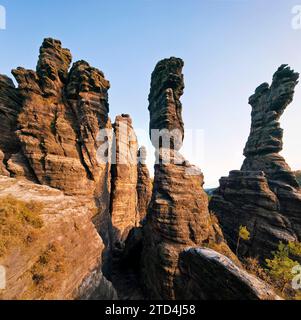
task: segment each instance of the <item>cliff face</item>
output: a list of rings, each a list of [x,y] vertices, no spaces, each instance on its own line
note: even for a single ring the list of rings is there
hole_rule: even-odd
[[[117,297],[114,288],[102,275],[102,262],[101,253],[104,249],[104,244],[91,220],[97,211],[95,204],[85,197],[66,196],[62,191],[23,180],[18,180],[6,177],[0,175],[0,203],[7,197],[14,196],[14,200],[22,201],[30,203],[41,208],[42,227],[31,231],[24,242],[10,248],[6,254],[0,256],[0,264],[6,267],[7,279],[6,290],[1,291],[1,299],[80,299],[113,299]],[[11,237],[16,233],[12,232]]]
[[[301,192],[295,176],[284,159],[279,153],[282,149],[283,143],[283,131],[280,127],[279,120],[286,108],[292,101],[295,87],[298,82],[299,75],[283,64],[274,75],[271,86],[265,83],[258,87],[255,92],[250,98],[249,102],[252,107],[252,119],[251,132],[244,151],[246,158],[240,171],[234,171],[230,173],[229,177],[220,179],[220,187],[214,195],[209,208],[215,212],[219,219],[226,237],[231,247],[235,247],[238,235],[239,225],[247,226],[251,234],[251,240],[243,244],[241,250],[241,255],[259,256],[261,260],[268,257],[277,246],[280,241],[300,241],[301,233]]]
[[[100,130],[111,131],[111,125],[109,117],[108,92],[110,85],[101,71],[92,67],[85,61],[77,61],[69,71],[71,60],[70,50],[62,48],[60,41],[52,39],[45,39],[40,49],[40,54],[36,71],[19,68],[12,71],[20,87],[15,88],[11,80],[3,76],[1,77],[0,104],[3,111],[1,121],[4,125],[3,133],[0,144],[2,162],[1,171],[12,177],[24,177],[33,182],[46,185],[61,190],[67,195],[85,195],[96,201],[99,208],[99,215],[95,222],[105,238],[108,238],[107,225],[109,221],[110,163],[97,161],[97,151],[103,142],[97,139]],[[110,144],[110,140],[105,143]]]
[[[22,149],[38,182],[61,190],[70,195],[81,194],[94,195],[99,196],[97,188],[105,170],[100,166],[96,160],[97,143],[96,138],[99,130],[109,127],[107,92],[109,88],[109,83],[104,77],[102,72],[89,66],[85,61],[76,62],[68,73],[71,60],[70,51],[62,48],[60,42],[52,39],[45,39],[40,50],[40,55],[36,71],[19,68],[12,71],[19,84],[19,91],[22,98],[22,109],[18,117],[18,126],[17,135],[22,145]]]
[[[70,248],[64,247],[68,264],[73,265],[76,270],[69,270],[64,281],[54,275],[53,292],[41,294],[32,291],[32,295],[24,298],[91,298],[98,285],[109,286],[101,272],[104,249],[109,245],[110,207],[110,161],[105,162],[99,161],[98,149],[105,142],[109,149],[111,140],[104,142],[97,138],[101,129],[109,133],[112,128],[109,117],[108,94],[109,84],[102,72],[83,61],[76,62],[69,71],[71,55],[68,49],[63,49],[59,40],[45,39],[41,47],[36,71],[19,68],[12,71],[19,85],[17,89],[11,80],[5,76],[0,76],[0,120],[1,124],[0,147],[0,173],[5,176],[24,180],[24,198],[36,198],[33,190],[47,208],[53,206],[53,211],[44,213],[45,227],[39,237],[39,245],[33,246],[29,252],[23,252],[24,257],[17,256],[18,265],[14,267],[15,252],[11,252],[4,263],[8,265],[8,271],[12,279],[22,276],[23,281],[19,282],[19,287],[9,281],[9,288],[4,296],[22,298],[24,291],[31,285],[28,268],[38,259],[40,252],[59,238],[59,246],[64,246],[63,242],[70,243]],[[10,182],[13,193],[20,186],[18,181]],[[45,185],[54,189],[43,188],[39,185]],[[2,188],[1,193],[6,194],[7,190]],[[56,209],[56,215],[52,214]],[[105,290],[99,295],[105,294]]]

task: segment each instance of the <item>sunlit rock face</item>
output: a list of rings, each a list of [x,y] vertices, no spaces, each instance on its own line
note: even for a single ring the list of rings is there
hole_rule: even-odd
[[[97,136],[99,130],[110,126],[108,115],[108,99],[107,92],[110,86],[102,72],[92,67],[85,61],[76,62],[69,72],[71,57],[70,51],[61,47],[60,41],[49,39],[45,39],[40,49],[40,54],[36,71],[19,68],[12,71],[19,84],[18,90],[22,98],[22,109],[18,116],[16,132],[22,147],[22,151],[29,163],[30,167],[38,182],[61,190],[68,194],[92,194],[101,192],[99,186],[104,181],[106,168],[97,162],[96,155],[98,145]]]
[[[279,119],[293,99],[295,87],[298,82],[299,75],[284,64],[275,72],[271,86],[266,83],[259,86],[249,100],[252,110],[251,117],[252,121],[250,135],[244,151],[245,160],[240,171],[232,171],[228,177],[223,177],[220,181],[220,188],[216,191],[210,204],[210,209],[218,216],[226,238],[232,248],[236,247],[239,225],[247,226],[251,234],[251,240],[243,243],[240,251],[241,255],[259,256],[262,261],[270,255],[280,241],[293,241],[301,239],[301,192],[294,173],[279,153],[283,146],[283,131],[280,127]]]
[[[108,92],[110,85],[101,71],[92,67],[86,61],[78,61],[70,68],[72,58],[69,50],[62,47],[61,42],[47,37],[42,44],[36,70],[27,70],[20,67],[12,71],[18,83],[17,89],[11,80],[5,76],[0,76],[0,119],[1,123],[0,152],[0,172],[4,175],[12,177],[23,178],[39,184],[46,185],[61,190],[67,195],[85,195],[97,203],[98,211],[94,220],[107,243],[109,237],[108,233],[110,196],[110,161],[100,161],[97,152],[104,143],[110,145],[111,141],[98,139],[99,132],[103,131],[110,132],[112,128],[109,116]]]
[[[41,208],[41,218],[43,222],[42,228],[33,230],[28,236],[27,241],[19,246],[10,247],[4,254],[0,254],[0,265],[6,266],[7,281],[5,290],[0,290],[0,299],[9,300],[54,300],[93,299],[116,299],[117,295],[112,285],[102,274],[102,253],[105,246],[92,221],[96,208],[95,203],[85,196],[66,196],[62,191],[30,182],[26,180],[0,176],[0,202],[7,197],[13,197],[17,201],[31,202],[33,206]]]
[[[24,183],[24,194],[29,198],[44,192],[46,196],[42,199],[46,206],[50,201],[58,211],[52,215],[45,211],[45,229],[40,240],[41,246],[47,247],[56,237],[60,237],[65,241],[73,241],[74,249],[66,248],[69,252],[66,257],[77,261],[73,263],[74,270],[69,270],[63,282],[58,278],[53,278],[56,288],[50,298],[93,298],[95,290],[99,283],[110,286],[102,276],[102,260],[105,249],[109,244],[109,229],[111,221],[109,209],[110,205],[110,161],[99,161],[98,149],[105,143],[110,148],[111,140],[100,140],[98,135],[111,137],[101,131],[110,132],[112,128],[109,117],[108,92],[110,85],[100,70],[92,67],[85,61],[77,61],[70,69],[72,57],[69,50],[63,48],[60,41],[48,38],[43,41],[36,69],[35,71],[18,68],[12,71],[18,83],[18,88],[7,76],[0,76],[0,175],[18,179],[14,184]],[[40,248],[36,246],[28,254],[24,252],[18,263],[18,270],[12,269],[12,276],[19,276],[26,273],[29,266],[22,260],[38,258]],[[53,193],[58,195],[57,203],[51,200]],[[6,297],[12,297],[15,292],[13,287]],[[26,288],[26,283],[21,281],[19,285]],[[81,225],[78,233],[75,224]],[[100,297],[105,291],[96,293]],[[36,298],[37,293],[30,298]]]
[[[137,193],[138,171],[137,173],[138,153],[138,141],[132,125],[132,120],[129,115],[120,115],[122,116],[117,116],[114,125],[114,133],[113,154],[112,175],[111,208],[112,230],[112,243],[125,242],[130,230],[139,224],[139,219],[137,209],[138,200]]]

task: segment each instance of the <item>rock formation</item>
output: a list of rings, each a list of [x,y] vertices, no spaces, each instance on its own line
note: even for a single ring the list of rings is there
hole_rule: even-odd
[[[185,63],[180,59],[175,58],[171,58],[160,61],[157,65],[152,75],[151,84],[151,90],[149,96],[150,127],[150,137],[156,149],[157,148],[162,147],[162,139],[157,139],[158,131],[162,131],[162,138],[169,143],[171,148],[177,150],[181,148],[184,137],[184,124],[182,118],[182,106],[180,98],[183,94],[184,86],[184,77],[182,73],[182,69]],[[168,148],[169,146],[163,145],[163,147]]]
[[[182,138],[171,136],[167,132],[167,139],[171,139],[171,148],[167,149],[160,146],[154,141],[152,142],[156,148],[158,162],[155,166],[155,175],[153,193],[144,225],[144,246],[142,256],[143,282],[151,299],[174,299],[178,298],[174,283],[180,274],[179,265],[179,254],[188,247],[196,247],[213,243],[222,243],[223,239],[215,231],[208,209],[208,198],[203,189],[203,176],[200,170],[190,165],[180,154],[177,150],[181,146]],[[183,132],[183,127],[180,98],[183,92],[184,84],[182,71],[183,63],[181,59],[171,58],[159,62],[152,75],[150,102],[150,129],[164,129],[165,124],[171,130],[176,128]],[[225,251],[231,255],[230,251],[225,244]]]
[[[136,136],[132,126],[132,121],[129,115],[116,116],[114,127],[115,139],[113,143],[111,176],[112,176],[111,206],[112,232],[112,245],[116,242],[124,242],[126,239],[130,230],[140,223],[137,212],[137,182],[138,180],[137,165],[138,144]]]
[[[98,217],[95,221],[104,237],[108,241],[108,233],[110,193],[110,166],[108,162],[100,163],[97,159],[97,150],[104,143],[109,144],[110,142],[98,141],[97,137],[100,130],[112,130],[109,117],[108,92],[110,85],[102,72],[92,67],[85,61],[76,61],[69,72],[71,60],[70,50],[62,48],[60,41],[51,39],[45,39],[40,49],[40,55],[36,71],[19,68],[12,71],[19,85],[16,89],[13,82],[5,76],[0,77],[0,120],[3,125],[0,141],[0,169],[3,174],[13,177],[25,177],[33,182],[46,185],[61,190],[67,195],[85,195],[97,202],[99,209]]]
[[[145,147],[141,147],[138,152],[138,165],[137,169],[138,171],[137,192],[138,200],[137,209],[140,221],[140,222],[145,218],[149,203],[150,203],[152,192],[152,183],[150,177],[148,168],[146,164],[146,151]]]
[[[234,264],[230,259],[210,249],[191,248],[186,250],[181,253],[180,260],[180,268],[182,275],[181,281],[178,283],[180,295],[180,299],[185,300],[281,300],[270,287],[270,286],[259,280]]]
[[[0,76],[0,121],[1,125],[0,146],[0,175],[21,179],[28,189],[43,193],[45,189],[38,185],[46,185],[53,188],[49,193],[49,199],[58,215],[49,216],[50,224],[46,223],[45,236],[38,241],[45,246],[55,239],[54,235],[65,241],[73,242],[74,248],[66,248],[69,253],[68,258],[79,261],[72,262],[75,269],[69,273],[62,285],[61,291],[54,291],[54,298],[90,297],[91,287],[96,280],[106,286],[106,281],[101,275],[102,255],[105,259],[104,249],[109,246],[110,208],[110,163],[99,161],[98,149],[105,143],[109,147],[111,141],[97,139],[101,129],[109,132],[112,128],[109,117],[108,92],[110,85],[102,72],[92,67],[85,61],[77,61],[69,71],[71,60],[70,51],[62,48],[60,41],[46,38],[41,47],[36,71],[19,68],[12,71],[19,85],[16,89],[12,80],[4,76]],[[12,277],[19,276],[28,271],[28,265],[22,260],[36,258],[41,248],[34,247],[30,257],[25,252],[16,272],[12,265]],[[90,206],[89,211],[82,203],[82,197]],[[34,197],[33,192],[24,193],[29,198]],[[80,225],[81,232],[76,233],[76,224]],[[17,293],[12,287],[12,291],[8,290],[8,295]],[[57,206],[54,200],[52,194],[57,195]],[[48,205],[46,195],[42,202]],[[29,184],[26,180],[30,180],[34,185]],[[69,224],[70,232],[66,230]],[[79,291],[73,294],[74,289]],[[101,240],[97,231],[101,234]]]
[[[226,243],[221,229],[215,216],[209,213],[207,195],[203,189],[204,177],[199,169],[189,164],[179,152],[184,138],[181,97],[184,89],[183,60],[175,58],[165,59],[158,63],[153,73],[149,98],[150,136],[156,151],[155,177],[153,186],[147,169],[145,148],[139,148],[130,115],[117,116],[113,127],[109,118],[108,92],[110,85],[102,72],[83,61],[75,62],[70,70],[71,56],[69,49],[63,49],[59,40],[45,39],[41,47],[36,71],[17,68],[13,73],[18,83],[18,89],[7,76],[0,76],[0,205],[9,203],[0,216],[0,264],[7,268],[7,288],[0,291],[0,298],[9,299],[209,299],[278,299],[269,288],[241,269],[241,264]],[[226,201],[222,195],[230,188],[221,186],[219,193],[214,196],[213,204],[226,205],[229,212],[235,212],[235,205],[247,210],[243,217],[260,224],[256,229],[269,227],[267,235],[274,233],[278,237],[297,239],[300,230],[299,217],[300,192],[293,174],[279,155],[282,133],[277,122],[286,105],[290,102],[297,75],[284,66],[276,73],[272,87],[262,86],[251,100],[254,111],[251,135],[245,153],[247,158],[241,171],[234,172],[224,181],[231,188]],[[265,238],[259,233],[252,245],[256,247]],[[233,230],[224,223],[225,232]],[[247,200],[247,205],[237,203]],[[12,226],[8,233],[6,226]]]
[[[1,124],[0,147],[0,171],[2,175],[17,177],[18,176],[25,176],[29,178],[33,178],[32,174],[29,171],[30,169],[26,167],[26,160],[23,155],[21,149],[21,145],[16,134],[17,123],[18,115],[21,109],[21,97],[18,90],[15,86],[12,80],[5,76],[0,75],[0,120]]]
[[[99,130],[109,127],[107,93],[110,85],[101,71],[91,67],[84,61],[76,62],[68,73],[71,60],[70,51],[62,48],[59,41],[51,39],[45,39],[40,50],[40,55],[36,71],[19,68],[12,71],[19,84],[19,91],[22,97],[22,110],[19,114],[17,135],[21,143],[23,152],[28,160],[38,182],[61,190],[70,195],[79,194],[93,194],[101,190],[96,190],[99,185],[99,181],[103,178],[105,169],[100,166],[96,160],[97,143],[96,138]]]
[[[6,266],[7,278],[6,290],[0,290],[0,299],[56,299],[117,299],[116,293],[113,287],[102,275],[102,264],[101,253],[104,249],[104,244],[91,220],[97,209],[94,203],[84,196],[65,196],[62,191],[23,180],[18,180],[6,177],[0,175],[0,202],[3,198],[13,195],[15,199],[33,203],[42,208],[41,217],[43,221],[43,227],[31,235],[29,242],[22,247],[11,248],[4,256],[0,256],[0,264]],[[52,249],[55,254],[48,254]]]
[[[283,64],[274,75],[271,86],[265,83],[258,87],[255,92],[250,98],[249,102],[252,108],[252,119],[251,132],[244,151],[246,158],[240,171],[232,171],[229,176],[221,179],[219,188],[215,193],[210,204],[210,209],[218,216],[226,238],[232,249],[236,247],[239,225],[247,226],[251,234],[251,240],[242,244],[240,251],[241,256],[258,256],[262,260],[270,256],[271,252],[275,249],[280,241],[292,241],[301,240],[301,191],[295,176],[281,155],[283,131],[280,127],[279,120],[286,108],[292,101],[295,87],[298,82],[299,75]]]

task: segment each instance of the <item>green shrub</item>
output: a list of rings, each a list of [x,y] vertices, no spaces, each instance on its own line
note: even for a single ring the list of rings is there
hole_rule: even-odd
[[[301,291],[296,291],[292,289],[292,282],[295,276],[292,269],[300,264],[293,259],[296,258],[301,257],[301,243],[296,242],[292,242],[285,244],[281,242],[278,247],[277,251],[273,253],[273,259],[266,259],[267,267],[267,272],[273,281],[276,287],[288,298],[296,298],[300,295]]]

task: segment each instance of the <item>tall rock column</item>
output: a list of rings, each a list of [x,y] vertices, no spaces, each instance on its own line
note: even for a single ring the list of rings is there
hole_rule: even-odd
[[[280,241],[292,241],[301,240],[301,191],[294,174],[284,159],[279,153],[283,146],[283,131],[280,127],[279,120],[286,108],[293,100],[295,86],[298,82],[299,75],[285,65],[282,65],[273,76],[273,81],[271,85],[265,83],[259,86],[249,100],[252,110],[252,122],[250,135],[244,151],[246,158],[240,171],[232,171],[228,177],[223,177],[220,181],[220,187],[214,195],[210,204],[210,209],[215,212],[219,219],[226,237],[232,248],[236,247],[239,225],[247,226],[251,234],[251,240],[242,244],[240,252],[241,256],[258,256],[262,261],[271,255],[272,251],[276,249]]]
[[[138,161],[137,170],[138,174],[137,187],[138,202],[137,206],[138,216],[139,221],[142,222],[146,215],[149,203],[150,203],[152,192],[152,183],[147,165],[146,164],[146,157],[147,155],[145,147],[141,147],[138,152]]]
[[[175,299],[180,296],[181,286],[177,285],[180,276],[179,263],[179,255],[184,249],[222,241],[217,236],[208,211],[208,198],[203,189],[203,175],[199,169],[190,165],[181,155],[178,151],[181,147],[184,135],[184,129],[181,112],[182,108],[180,98],[183,93],[184,83],[182,69],[184,64],[181,59],[169,58],[158,63],[152,75],[151,89],[149,97],[150,125],[150,136],[154,138],[152,130],[165,130],[159,141],[152,141],[156,149],[157,163],[155,167],[155,175],[153,193],[144,225],[144,246],[142,256],[142,262],[143,270],[142,275],[145,286],[150,298],[155,299]],[[161,142],[166,139],[170,141],[170,149],[165,148]]]
[[[137,164],[138,142],[132,125],[132,121],[129,115],[116,116],[114,127],[114,137],[112,154],[112,166],[111,173],[112,179],[111,188],[111,208],[112,230],[112,245],[125,241],[130,230],[136,226],[139,222],[137,219],[137,182],[138,178],[137,169]]]

